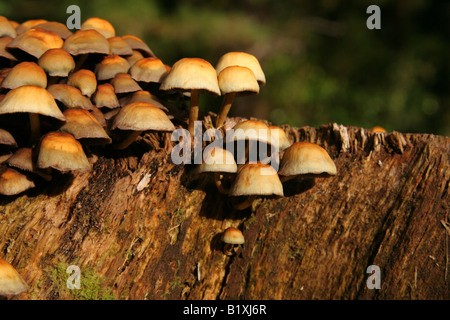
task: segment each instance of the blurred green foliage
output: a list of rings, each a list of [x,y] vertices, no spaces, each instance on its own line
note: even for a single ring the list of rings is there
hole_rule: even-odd
[[[265,0],[217,1],[143,0],[126,1],[112,0],[66,1],[0,0],[0,14],[19,22],[37,17],[65,23],[69,15],[65,12],[68,5],[75,4],[81,7],[82,20],[95,16],[109,20],[114,26],[118,35],[132,34],[142,38],[163,62],[170,65],[182,57],[201,57],[215,65],[221,55],[229,51],[244,51],[254,54],[260,61],[266,75],[267,83],[257,96],[237,98],[229,115],[252,116],[267,119],[278,125],[285,124],[296,126],[318,126],[332,122],[368,128],[379,125],[393,131],[450,135],[450,97],[449,90],[450,56],[450,1],[407,0],[387,1],[326,0],[322,1],[285,1]],[[367,7],[376,3],[381,9],[381,30],[370,30],[366,27]],[[220,104],[219,100],[204,98],[202,108],[217,112]]]

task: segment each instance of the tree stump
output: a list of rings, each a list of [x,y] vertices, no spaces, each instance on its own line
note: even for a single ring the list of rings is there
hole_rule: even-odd
[[[234,211],[228,197],[218,192],[210,175],[194,175],[191,165],[176,165],[171,162],[170,152],[155,135],[147,134],[126,151],[116,152],[100,148],[89,159],[95,162],[91,173],[56,176],[51,183],[43,183],[22,195],[0,198],[0,256],[12,264],[30,286],[29,292],[11,298],[23,299],[199,299],[449,299],[449,228],[448,209],[450,172],[449,165],[450,138],[426,134],[376,133],[365,129],[335,124],[329,124],[317,128],[307,127],[297,128],[283,127],[292,141],[308,141],[317,143],[326,149],[336,164],[338,174],[330,178],[317,178],[313,181],[292,180],[283,183],[285,197],[274,199],[259,199],[246,211]],[[241,229],[247,241],[231,256],[223,254],[220,234],[230,226]],[[71,265],[79,266],[81,273],[81,288],[69,290],[65,284],[69,276],[65,269]],[[370,287],[368,266],[377,266],[381,272],[379,289]],[[160,133],[163,142],[169,138]]]

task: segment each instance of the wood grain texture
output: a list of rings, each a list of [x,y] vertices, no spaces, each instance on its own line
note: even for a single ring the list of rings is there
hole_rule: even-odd
[[[317,143],[326,149],[335,162],[339,174],[330,178],[318,178],[313,181],[292,180],[283,183],[285,197],[274,199],[258,199],[249,210],[237,211],[232,208],[229,198],[216,190],[212,176],[193,174],[192,165],[174,165],[170,159],[170,149],[164,148],[155,136],[147,135],[126,151],[118,153],[99,148],[91,158],[94,170],[90,173],[57,177],[50,183],[19,196],[0,198],[0,255],[17,269],[31,287],[30,291],[13,299],[72,299],[68,290],[57,286],[51,272],[56,265],[77,265],[82,270],[94,270],[96,276],[104,280],[102,286],[109,289],[119,299],[444,299],[450,299],[448,267],[448,208],[450,175],[449,162],[450,138],[424,134],[376,133],[360,128],[331,124],[318,127],[284,128],[293,141],[308,141]],[[233,256],[223,255],[220,233],[230,226],[243,230],[246,241]],[[381,271],[381,289],[368,289],[366,284],[369,274],[365,271],[369,265],[378,265]]]

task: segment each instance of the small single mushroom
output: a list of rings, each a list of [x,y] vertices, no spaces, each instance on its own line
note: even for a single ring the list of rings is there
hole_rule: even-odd
[[[140,52],[143,56],[144,57],[157,57],[144,41],[136,36],[132,35],[125,35],[121,37],[123,38],[121,39],[125,40],[132,49]]]
[[[68,38],[72,33],[65,24],[59,22],[53,21],[48,21],[40,23],[39,23],[35,25],[30,28],[40,28],[46,31],[53,32],[57,34],[64,40]]]
[[[15,38],[17,35],[17,33],[14,27],[6,17],[2,16],[0,16],[0,37],[10,37]]]
[[[11,37],[6,36],[0,38],[0,62],[7,60],[6,61],[10,64],[13,62],[17,61],[17,59],[15,56],[11,54],[7,48],[8,44],[14,39]]]
[[[200,58],[182,58],[175,63],[161,84],[160,90],[169,91],[173,91],[190,92],[190,105],[188,129],[192,140],[194,137],[194,122],[198,119],[199,103],[199,93],[205,93],[220,96],[221,94],[215,69],[209,62]]]
[[[0,168],[0,194],[10,196],[19,194],[31,188],[35,188],[35,183],[31,179],[25,175],[12,168],[6,167]]]
[[[105,83],[97,86],[97,89],[93,97],[94,103],[95,104],[97,108],[101,109],[102,108],[115,109],[120,107],[120,104],[117,96],[115,93],[113,85],[109,83]]]
[[[8,92],[0,102],[0,114],[15,113],[28,113],[30,119],[31,135],[30,140],[32,144],[40,138],[40,127],[39,114],[53,118],[65,123],[66,120],[55,101],[51,93],[49,93],[46,89],[33,85],[24,85]]]
[[[43,169],[52,168],[61,172],[64,173],[71,171],[88,172],[92,170],[92,168],[80,142],[79,142],[70,134],[63,132],[50,132],[43,136],[38,147],[37,163],[37,167]]]
[[[11,133],[4,129],[0,128],[0,145],[5,146],[9,148],[16,148],[18,145]]]
[[[148,85],[154,83],[159,85],[167,74],[168,73],[166,67],[160,59],[153,57],[148,57],[137,60],[131,67],[129,71],[131,77],[139,83]]]
[[[43,88],[47,88],[47,76],[44,70],[39,65],[34,62],[29,62],[25,61],[16,65],[10,70],[8,74],[3,81],[1,85],[2,88],[11,89],[15,89],[21,86],[26,85],[35,85]]]
[[[286,149],[281,160],[278,174],[281,176],[281,181],[284,182],[299,176],[304,178],[327,177],[336,175],[337,171],[335,164],[325,149],[317,144],[308,142],[296,142]]]
[[[383,127],[379,126],[375,126],[371,128],[371,131],[377,133],[385,133],[387,132]]]
[[[142,91],[142,89],[136,81],[132,78],[130,74],[126,73],[119,73],[115,75],[115,76],[110,82],[113,86],[116,94],[121,94],[133,92]]]
[[[115,36],[115,30],[111,23],[104,19],[96,17],[91,17],[86,20],[81,24],[80,29],[83,30],[95,30],[101,34],[107,39]]]
[[[232,204],[235,209],[239,210],[243,210],[251,206],[256,197],[263,196],[277,196],[281,197],[284,196],[282,184],[276,171],[272,166],[260,163],[247,163],[238,169],[235,179],[229,191],[228,195],[232,197]],[[240,197],[244,197],[244,200],[240,202],[236,200]]]
[[[92,110],[93,106],[91,100],[87,97],[81,93],[79,89],[73,86],[66,84],[59,83],[48,86],[47,90],[53,96],[55,100],[60,102],[65,108],[70,109],[79,109]]]
[[[224,180],[230,180],[229,177],[230,174],[234,175],[237,171],[237,165],[234,158],[233,154],[229,151],[225,149],[216,146],[212,148],[209,151],[205,151],[208,147],[205,148],[203,155],[203,162],[199,164],[196,170],[197,173],[202,173],[206,172],[210,173],[214,173],[214,177],[216,186],[219,191],[224,194],[228,194],[229,190],[229,187],[224,186]]]
[[[133,54],[133,50],[131,48],[128,43],[119,36],[116,36],[108,38],[107,39],[110,45],[110,54],[124,56],[130,56]]]
[[[235,254],[236,247],[245,243],[245,239],[243,233],[238,229],[233,227],[229,227],[223,232],[222,237],[222,242],[224,242],[224,246],[223,249],[225,254],[230,256]]]
[[[219,60],[216,65],[216,70],[218,75],[224,69],[229,66],[237,65],[238,66],[243,66],[249,68],[254,74],[260,86],[266,85],[266,79],[265,75],[257,58],[253,55],[249,53],[243,52],[228,52],[223,55]]]
[[[292,143],[289,139],[285,132],[281,127],[272,125],[269,127],[271,134],[272,138],[278,146],[279,150],[282,151],[286,149],[292,145]]]
[[[63,126],[59,128],[59,131],[65,132],[70,134],[74,136],[74,138],[78,140],[84,144],[95,145],[102,145],[111,143],[112,141],[106,132],[103,127],[96,119],[88,110],[78,109],[67,109],[63,113],[67,121]]]
[[[17,35],[18,35],[26,31],[35,27],[40,24],[48,22],[47,20],[43,19],[29,19],[31,20],[27,20],[21,23],[17,26],[15,27],[16,29]]]
[[[49,78],[48,82],[51,84],[57,83],[60,77],[68,77],[70,73],[74,70],[75,66],[75,62],[72,56],[65,50],[61,48],[48,49],[38,60],[38,65],[48,74]]]
[[[82,94],[90,98],[95,92],[97,89],[97,80],[95,75],[93,71],[86,69],[80,69],[72,73],[71,73],[67,80],[67,84],[75,87],[79,89]]]
[[[116,74],[123,73],[128,73],[130,66],[126,59],[118,55],[106,55],[100,63],[96,64],[95,71],[96,76],[98,81],[109,80],[115,78]]]
[[[158,107],[152,104],[144,102],[134,102],[123,107],[114,118],[114,120],[111,126],[111,130],[117,129],[131,131],[125,139],[114,145],[115,149],[121,150],[126,148],[141,134],[145,131],[157,131],[170,132],[176,129],[166,114]]]
[[[5,162],[8,166],[27,172],[37,175],[47,181],[51,181],[52,179],[51,173],[51,169],[47,170],[43,170],[36,167],[35,162],[35,155],[32,148],[28,147],[23,147],[25,148],[20,148],[16,150],[12,156],[8,158]]]
[[[253,72],[249,68],[241,66],[234,66],[225,67],[218,75],[218,82],[221,92],[224,97],[222,103],[219,113],[216,119],[215,127],[218,128],[222,126],[228,114],[234,100],[236,96],[240,96],[258,94],[260,87]]]
[[[29,287],[22,277],[18,272],[11,264],[4,260],[5,259],[0,258],[0,296],[18,295],[29,290]]]
[[[128,62],[130,66],[132,66],[139,60],[145,57],[143,55],[140,51],[136,50],[132,50],[132,54],[131,55],[126,57],[126,59]]]

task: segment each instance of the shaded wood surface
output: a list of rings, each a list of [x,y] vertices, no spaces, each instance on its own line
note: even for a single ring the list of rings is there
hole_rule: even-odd
[[[92,173],[56,177],[51,184],[44,184],[22,195],[0,198],[0,256],[15,266],[30,286],[30,291],[13,299],[70,299],[74,297],[64,286],[67,273],[54,273],[56,266],[78,265],[82,271],[91,270],[117,299],[449,299],[448,248],[449,155],[450,139],[442,136],[394,133],[378,134],[359,128],[332,124],[314,128],[284,128],[293,141],[309,141],[317,143],[328,151],[336,164],[338,173],[335,177],[316,179],[313,184],[298,180],[284,183],[285,197],[276,199],[258,199],[252,208],[244,211],[233,210],[229,199],[216,190],[211,175],[196,176],[192,174],[193,165],[173,165],[170,160],[170,151],[148,134],[127,151],[116,153],[101,149],[90,160],[95,163]],[[220,233],[231,225],[243,231],[246,241],[234,256],[225,256],[221,250]],[[381,289],[367,289],[366,282],[369,276],[366,270],[369,265],[378,265],[381,271]]]

